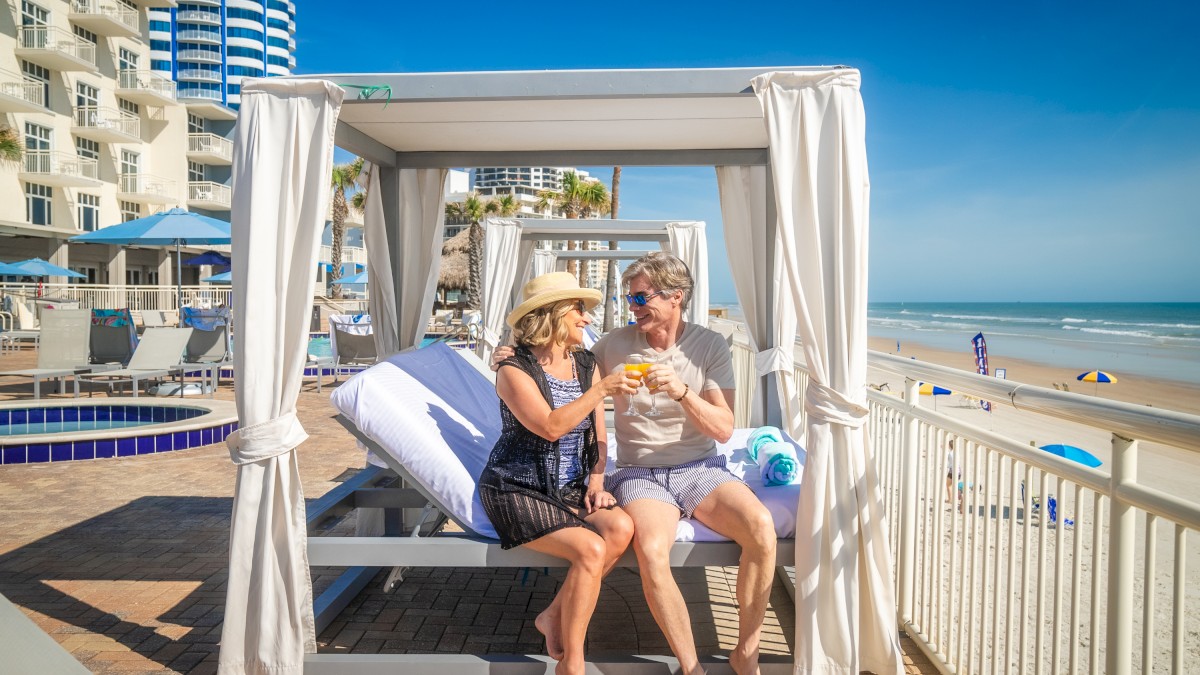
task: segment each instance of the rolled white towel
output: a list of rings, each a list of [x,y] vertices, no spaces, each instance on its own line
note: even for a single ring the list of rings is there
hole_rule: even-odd
[[[758,456],[758,464],[763,485],[767,487],[793,484],[799,478],[801,465],[794,447],[790,443],[779,441],[765,443],[760,446]]]
[[[747,439],[747,453],[752,461],[758,462],[762,446],[767,443],[778,442],[784,442],[784,436],[782,432],[779,428],[772,426],[763,426],[754,430]]]

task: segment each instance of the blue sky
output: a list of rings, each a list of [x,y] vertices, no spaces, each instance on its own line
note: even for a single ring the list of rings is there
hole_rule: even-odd
[[[359,0],[348,13],[342,3],[300,0],[297,10],[297,73],[755,66],[844,64],[861,69],[868,124],[867,144],[872,184],[870,294],[871,301],[1200,301],[1200,38],[1200,4],[1190,2],[1094,3],[783,3],[598,3],[566,6],[559,3],[400,3]],[[709,225],[712,301],[736,302],[724,250],[713,169],[626,168],[622,173],[621,217],[705,220]],[[608,183],[612,168],[586,167]]]

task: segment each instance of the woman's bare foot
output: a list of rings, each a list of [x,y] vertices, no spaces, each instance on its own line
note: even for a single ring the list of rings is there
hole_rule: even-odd
[[[759,672],[759,650],[756,648],[752,650],[748,650],[740,646],[730,652],[729,657],[729,662],[734,672],[740,675],[757,675]]]
[[[549,607],[535,618],[535,627],[545,637],[548,656],[560,662],[564,655],[564,650],[562,645],[560,633],[559,618],[556,613],[551,613],[553,607]]]

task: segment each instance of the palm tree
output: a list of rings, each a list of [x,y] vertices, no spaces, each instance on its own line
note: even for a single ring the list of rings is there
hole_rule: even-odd
[[[597,180],[586,182],[581,188],[579,200],[581,217],[589,218],[595,215],[603,215],[609,212],[611,205],[608,191],[604,184]],[[587,286],[587,273],[588,265],[584,262],[579,269],[579,281],[581,286]],[[583,250],[591,249],[590,242],[584,241],[582,245]]]
[[[345,220],[348,214],[348,206],[346,196],[346,191],[355,189],[357,179],[363,165],[363,158],[356,158],[352,163],[334,166],[331,175],[331,187],[333,191],[332,222],[331,260],[332,270],[329,276],[334,283],[340,277],[342,260],[342,251],[345,232]],[[333,298],[340,298],[341,288],[335,283],[330,290]]]
[[[459,206],[459,215],[470,220],[468,239],[469,243],[468,252],[468,285],[466,303],[469,308],[473,309],[481,307],[482,284],[483,230],[479,223],[488,212],[488,206],[479,197],[477,193],[471,192]]]
[[[16,131],[10,127],[5,126],[0,128],[0,160],[16,162],[20,160],[24,149],[20,138]]]
[[[617,285],[617,266],[615,260],[610,259],[607,264],[607,275],[605,289],[605,307],[603,325],[603,329],[606,333],[614,328],[616,311],[615,297]],[[622,170],[622,166],[615,166],[613,170],[610,218],[618,219],[619,201],[619,190]],[[617,249],[618,242],[610,240],[607,245],[610,251]]]

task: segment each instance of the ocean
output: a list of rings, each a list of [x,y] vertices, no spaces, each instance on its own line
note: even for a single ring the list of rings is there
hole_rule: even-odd
[[[981,331],[986,338],[991,366],[1002,367],[1004,356],[1048,365],[1070,367],[1081,372],[1098,369],[1118,375],[1137,376],[1200,384],[1200,303],[870,303],[868,309],[869,335],[897,341],[902,355],[905,341],[971,354],[971,339]],[[740,311],[731,311],[731,318],[740,317]]]

